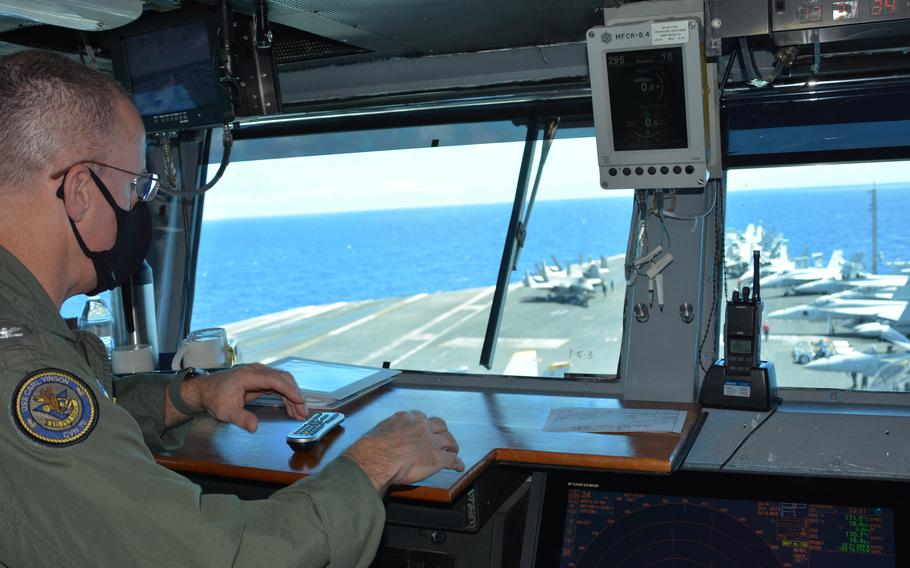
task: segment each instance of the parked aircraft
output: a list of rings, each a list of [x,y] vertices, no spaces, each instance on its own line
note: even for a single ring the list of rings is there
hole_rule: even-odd
[[[910,361],[910,339],[888,326],[880,326],[880,339],[888,343],[889,347],[887,352],[874,352],[844,351],[842,347],[837,354],[807,362],[805,369],[828,372],[846,372],[853,378],[853,388],[872,388],[878,390],[889,387],[902,386],[902,381],[899,386],[894,378],[898,375],[906,375],[906,369]],[[892,351],[895,346],[901,351]]]
[[[773,319],[792,319],[808,321],[856,320],[858,323],[888,321],[904,327],[910,326],[910,311],[907,304],[910,299],[910,283],[905,283],[902,287],[893,292],[890,299],[851,297],[845,292],[820,297],[810,304],[804,304],[776,310],[769,313],[767,317]]]
[[[827,278],[842,278],[845,261],[843,251],[839,249],[834,251],[826,267],[818,268],[807,268],[787,270],[776,274],[770,274],[761,278],[760,282],[762,289],[777,288],[794,288],[799,285]]]
[[[602,257],[599,261],[593,260],[576,264],[568,264],[564,270],[554,257],[555,266],[550,266],[544,261],[538,264],[538,274],[532,274],[526,270],[523,283],[528,288],[548,290],[547,300],[563,303],[570,303],[585,306],[598,287],[605,296],[607,289],[606,277],[609,272],[606,258]]]
[[[908,279],[907,275],[887,275],[865,274],[858,278],[846,279],[830,277],[798,285],[793,290],[798,294],[830,294],[848,290],[863,292],[888,292],[905,285]]]

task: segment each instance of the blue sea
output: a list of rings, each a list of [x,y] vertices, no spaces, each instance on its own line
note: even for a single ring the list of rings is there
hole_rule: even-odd
[[[209,327],[298,306],[436,292],[492,285],[496,279],[512,204],[497,204],[454,207],[208,221],[203,225],[192,328]],[[732,191],[728,196],[727,229],[743,230],[750,223],[763,224],[766,230],[781,233],[787,238],[791,257],[810,252],[824,252],[825,262],[833,249],[843,248],[847,258],[863,252],[868,266],[871,253],[870,192],[856,189],[816,189]],[[632,197],[535,203],[528,236],[514,281],[542,260],[555,256],[562,263],[623,253],[627,243]],[[910,214],[910,188],[889,187],[878,190],[879,251],[884,260],[910,260],[910,246],[904,226]],[[880,262],[880,273],[890,270]]]

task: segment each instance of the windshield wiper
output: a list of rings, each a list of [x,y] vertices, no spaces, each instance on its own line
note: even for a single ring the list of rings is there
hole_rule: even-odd
[[[545,163],[559,124],[559,117],[549,119],[546,124],[540,157],[532,190],[528,200],[528,186],[539,130],[539,121],[537,117],[532,117],[529,123],[511,217],[505,243],[489,318],[479,363],[487,369],[491,369],[503,311],[507,294],[511,272],[517,269],[518,260],[526,239],[530,217],[539,187]]]

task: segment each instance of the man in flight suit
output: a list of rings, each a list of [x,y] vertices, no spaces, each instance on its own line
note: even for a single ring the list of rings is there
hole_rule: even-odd
[[[0,567],[47,566],[367,566],[376,552],[385,517],[381,496],[390,485],[414,483],[444,468],[463,470],[456,442],[441,419],[402,411],[378,425],[322,471],[259,501],[241,501],[232,495],[201,495],[199,486],[154,462],[151,452],[179,447],[193,413],[202,412],[255,432],[257,419],[243,403],[266,391],[282,395],[290,418],[304,418],[307,406],[290,376],[261,365],[245,366],[203,377],[136,375],[112,384],[110,366],[100,340],[91,334],[70,331],[58,313],[65,298],[118,285],[147,253],[150,223],[141,192],[149,188],[145,165],[145,135],[141,119],[127,96],[109,79],[76,63],[48,53],[31,51],[0,58],[0,410],[0,520]]]

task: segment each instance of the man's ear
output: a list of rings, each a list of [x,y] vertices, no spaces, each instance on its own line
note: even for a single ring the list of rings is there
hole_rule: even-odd
[[[75,222],[81,221],[84,217],[92,204],[94,194],[91,190],[93,182],[88,170],[84,165],[80,164],[71,168],[66,175],[63,185],[63,194],[65,206],[69,218]]]

